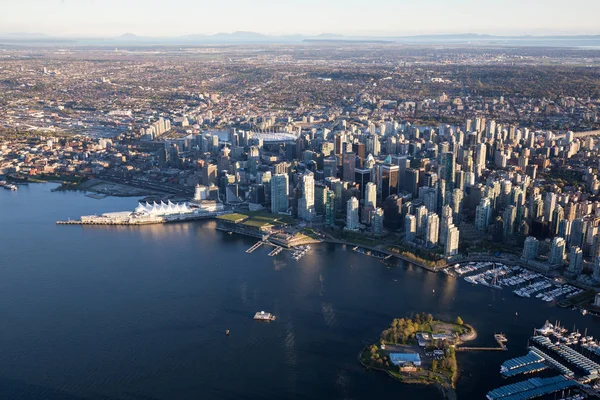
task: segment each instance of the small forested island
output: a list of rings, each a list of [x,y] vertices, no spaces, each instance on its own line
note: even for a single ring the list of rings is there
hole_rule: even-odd
[[[365,367],[387,372],[391,376],[405,383],[434,384],[438,386],[444,394],[445,398],[455,399],[454,387],[458,376],[455,347],[476,337],[476,331],[459,317],[453,322],[437,320],[430,314],[421,313],[411,318],[404,318],[394,319],[389,327],[382,332],[378,342],[363,349],[359,356],[360,363]]]

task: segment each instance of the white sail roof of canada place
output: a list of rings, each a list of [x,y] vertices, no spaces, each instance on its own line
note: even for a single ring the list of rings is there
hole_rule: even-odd
[[[173,203],[169,200],[166,204],[162,201],[159,203],[154,202],[152,203],[147,202],[143,203],[140,202],[138,206],[135,210],[135,212],[140,214],[159,215],[164,215],[180,213],[185,212],[190,212],[190,209],[187,203]]]

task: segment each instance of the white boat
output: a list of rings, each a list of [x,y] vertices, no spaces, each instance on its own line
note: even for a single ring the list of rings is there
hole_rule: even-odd
[[[254,320],[265,321],[273,321],[277,318],[275,316],[270,313],[267,313],[263,311],[259,311],[261,312],[257,312],[254,317]]]

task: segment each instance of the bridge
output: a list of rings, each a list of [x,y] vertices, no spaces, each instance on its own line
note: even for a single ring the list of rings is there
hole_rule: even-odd
[[[592,131],[574,132],[574,138],[580,138],[596,136],[600,136],[600,130],[594,130]],[[564,138],[567,134],[559,134],[554,136],[556,137],[554,138],[560,139]]]

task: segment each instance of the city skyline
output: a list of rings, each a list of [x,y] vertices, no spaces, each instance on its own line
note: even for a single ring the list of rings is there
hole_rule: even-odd
[[[0,19],[0,34],[41,34],[60,37],[112,37],[130,33],[141,36],[172,37],[191,35],[207,35],[223,32],[245,31],[271,35],[317,35],[326,33],[350,36],[407,36],[429,34],[458,34],[471,33],[497,35],[579,35],[600,33],[594,17],[600,10],[600,3],[587,0],[577,0],[567,3],[554,0],[544,2],[536,0],[524,3],[510,0],[501,3],[463,0],[450,3],[434,0],[419,2],[376,0],[367,3],[357,1],[343,2],[335,0],[323,4],[314,0],[278,2],[267,0],[254,1],[236,0],[225,3],[198,4],[189,0],[175,0],[168,3],[168,7],[160,0],[141,1],[137,0],[115,1],[29,0],[21,1],[9,0]]]

